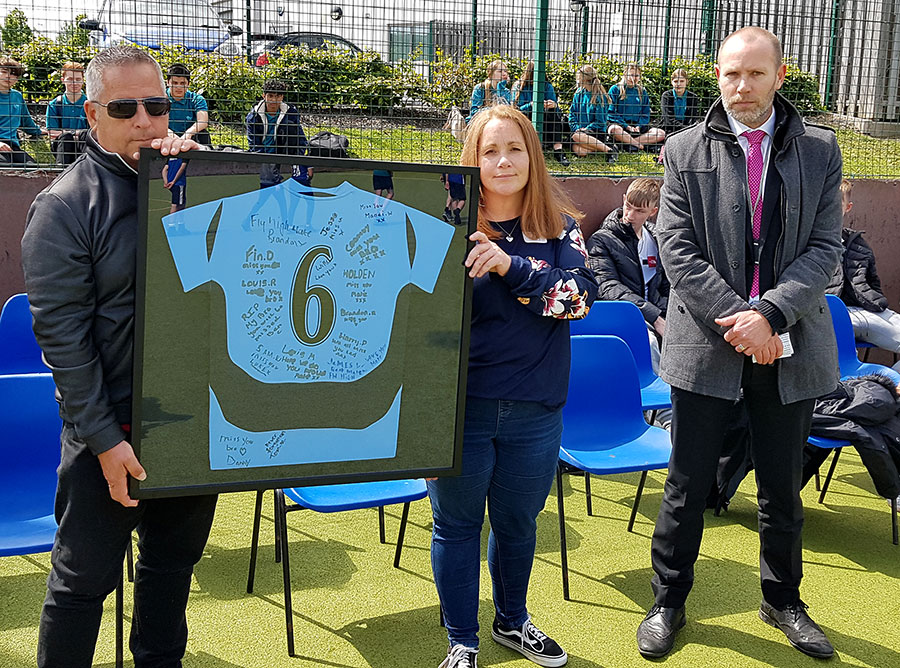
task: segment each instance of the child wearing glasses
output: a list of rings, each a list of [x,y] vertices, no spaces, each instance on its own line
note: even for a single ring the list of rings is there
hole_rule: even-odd
[[[43,133],[31,116],[25,103],[22,94],[12,88],[25,71],[24,67],[17,61],[7,57],[0,57],[0,167],[35,165],[33,157],[21,148],[17,132],[21,130],[34,137],[40,137]]]

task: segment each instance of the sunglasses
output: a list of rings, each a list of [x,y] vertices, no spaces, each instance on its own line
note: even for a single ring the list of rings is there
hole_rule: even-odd
[[[141,99],[120,99],[112,100],[107,103],[95,102],[97,104],[106,108],[109,116],[113,118],[122,119],[128,119],[133,117],[137,113],[137,109],[139,104],[143,105],[148,115],[153,116],[162,116],[166,114],[170,111],[171,103],[168,97],[149,97]]]

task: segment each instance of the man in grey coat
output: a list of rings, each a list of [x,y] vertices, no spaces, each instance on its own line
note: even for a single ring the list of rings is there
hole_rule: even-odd
[[[761,28],[740,29],[722,41],[715,68],[721,95],[703,122],[670,138],[665,150],[665,177],[657,229],[661,258],[672,283],[660,375],[673,386],[672,457],[652,544],[654,604],[637,631],[638,649],[645,657],[662,657],[672,649],[677,631],[685,624],[685,602],[693,582],[693,567],[699,553],[706,497],[711,487],[733,403],[743,394],[749,412],[753,459],[759,491],[760,572],[763,597],[759,618],[783,631],[794,648],[817,658],[829,658],[834,650],[823,632],[810,618],[800,597],[802,505],[800,495],[802,449],[809,431],[814,399],[832,390],[838,382],[837,350],[824,293],[841,255],[841,156],[832,131],[804,124],[796,109],[776,91],[784,84],[785,68],[778,38]]]

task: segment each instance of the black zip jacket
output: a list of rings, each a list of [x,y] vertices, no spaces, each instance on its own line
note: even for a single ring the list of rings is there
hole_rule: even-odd
[[[73,425],[76,435],[97,455],[127,439],[122,425],[129,424],[131,411],[137,221],[137,173],[116,154],[105,151],[88,132],[85,152],[34,200],[27,217],[22,246],[22,260],[36,338],[53,373],[62,420]]]
[[[862,236],[863,232],[849,228],[843,228],[842,235],[844,250],[841,262],[826,291],[827,293],[838,295],[847,306],[861,307],[868,311],[879,313],[888,308],[888,301],[883,293],[881,283],[877,273],[874,252]]]
[[[661,97],[662,125],[667,134],[686,128],[700,121],[701,120],[700,99],[696,94],[688,90],[685,91],[686,101],[686,108],[685,115],[683,120],[679,120],[675,113],[675,97],[674,90],[670,88],[663,93]]]
[[[652,325],[660,315],[665,318],[668,304],[669,284],[659,258],[657,258],[657,272],[647,286],[647,298],[644,298],[644,279],[638,249],[638,239],[631,225],[622,219],[622,209],[618,208],[609,214],[602,225],[587,241],[588,265],[595,275],[600,286],[598,299],[609,301],[630,301],[639,307],[646,321]],[[652,223],[648,221],[644,226],[655,240]]]

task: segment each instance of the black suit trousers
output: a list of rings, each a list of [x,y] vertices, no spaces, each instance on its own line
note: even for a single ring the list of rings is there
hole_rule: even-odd
[[[777,608],[798,601],[802,569],[801,538],[803,511],[800,495],[803,446],[809,433],[814,403],[813,399],[783,405],[779,399],[777,383],[777,362],[772,367],[753,364],[748,357],[745,363],[742,384],[750,422],[752,456],[758,491],[758,521],[760,537],[760,573],[763,598]],[[655,574],[652,583],[657,605],[679,607],[684,604],[693,583],[694,565],[699,553],[703,529],[703,515],[732,413],[733,401],[698,394],[672,387],[673,418],[671,428],[673,448],[662,502],[652,540],[651,558]]]

